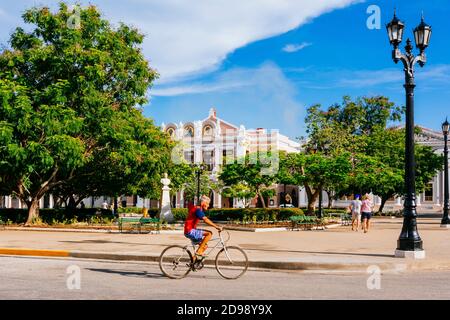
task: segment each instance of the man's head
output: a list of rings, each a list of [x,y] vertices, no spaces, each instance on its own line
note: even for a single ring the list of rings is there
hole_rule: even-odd
[[[201,198],[201,202],[200,205],[202,209],[203,210],[207,210],[209,208],[210,202],[210,198],[205,195],[204,194]]]

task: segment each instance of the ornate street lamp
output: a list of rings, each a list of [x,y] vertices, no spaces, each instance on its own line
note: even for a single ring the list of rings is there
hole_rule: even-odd
[[[200,205],[200,180],[201,174],[205,171],[207,167],[206,164],[202,163],[195,163],[190,165],[195,169],[197,180],[197,191],[195,205]]]
[[[406,103],[405,149],[405,184],[404,217],[402,230],[398,240],[395,255],[399,257],[424,258],[425,254],[422,241],[418,233],[417,226],[417,221],[415,185],[415,168],[414,145],[414,90],[415,86],[414,77],[415,72],[414,67],[417,62],[422,68],[426,62],[426,56],[424,52],[428,46],[431,35],[431,27],[425,23],[422,16],[422,21],[414,30],[414,34],[416,43],[416,47],[420,50],[420,54],[416,56],[412,53],[413,47],[410,39],[407,39],[405,49],[407,53],[403,54],[398,47],[402,40],[405,25],[397,18],[394,11],[394,19],[386,26],[388,33],[390,42],[393,46],[392,58],[395,63],[402,62],[404,67],[405,77]]]
[[[449,213],[450,209],[449,190],[449,172],[448,167],[449,169],[448,154],[448,143],[449,127],[449,123],[447,119],[442,125],[442,129],[444,137],[444,199],[443,214],[443,218],[441,223],[441,227],[450,228],[450,224]]]

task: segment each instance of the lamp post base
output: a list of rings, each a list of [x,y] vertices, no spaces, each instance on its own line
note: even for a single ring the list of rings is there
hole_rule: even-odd
[[[425,252],[424,250],[414,251],[409,251],[401,250],[397,249],[395,252],[395,257],[399,258],[416,259],[425,259]]]

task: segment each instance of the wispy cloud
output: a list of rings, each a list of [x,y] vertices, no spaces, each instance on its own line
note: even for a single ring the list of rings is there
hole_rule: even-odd
[[[286,76],[282,69],[271,61],[254,68],[235,68],[224,71],[218,72],[207,82],[184,82],[177,85],[156,85],[150,93],[157,99],[161,97],[171,97],[168,109],[164,110],[167,117],[160,120],[167,122],[181,120],[182,114],[188,114],[184,110],[197,110],[202,106],[208,105],[212,102],[217,109],[220,116],[231,121],[243,121],[247,127],[262,127],[279,129],[281,133],[294,137],[298,135],[299,131],[303,126],[304,106],[299,100],[299,93],[296,87]]]
[[[222,72],[220,72],[207,81],[180,81],[176,83],[164,84],[158,84],[151,90],[150,94],[153,96],[164,96],[164,97],[207,93],[218,92],[222,93],[239,90],[245,87],[249,88],[251,87],[260,86],[261,79],[264,77],[274,77],[275,81],[279,81],[282,77],[286,83],[287,81],[279,68],[272,63],[268,62],[256,68],[235,68]]]
[[[311,67],[297,83],[301,87],[311,89],[349,88],[354,89],[378,87],[400,82],[404,82],[404,74],[401,68],[389,68],[377,70],[348,70],[344,69],[330,70],[315,70]],[[439,88],[450,85],[450,65],[435,65],[422,68],[417,67],[415,75],[417,82],[422,82],[421,89],[427,88],[428,89]]]
[[[289,53],[293,53],[302,50],[307,47],[312,45],[312,43],[304,42],[300,44],[288,44],[282,48],[282,51]]]
[[[285,33],[327,12],[360,2],[360,0],[323,0],[319,1],[299,0],[219,0],[215,1],[205,0],[188,1],[172,0],[134,0],[122,1],[100,0],[79,0],[84,5],[91,3],[98,6],[108,19],[115,23],[122,21],[138,28],[147,36],[144,45],[144,51],[151,63],[161,74],[160,83],[173,81],[177,81],[182,77],[209,72],[216,69],[230,53],[253,42]],[[46,5],[56,8],[57,2],[53,0],[18,0],[14,1],[2,1],[0,9],[15,17],[18,25],[21,21],[21,15],[24,9],[33,5]],[[0,38],[5,38],[5,33],[9,33],[11,24],[4,28],[0,20]]]

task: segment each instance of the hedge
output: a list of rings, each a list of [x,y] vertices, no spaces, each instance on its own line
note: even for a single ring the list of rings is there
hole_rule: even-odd
[[[111,210],[94,208],[76,209],[68,210],[64,209],[39,209],[39,216],[43,223],[51,223],[55,221],[61,222],[70,220],[75,219],[79,222],[88,222],[93,216],[111,219],[115,218]],[[18,224],[25,223],[28,217],[27,209],[0,209],[0,219],[4,222],[10,221]]]
[[[225,208],[219,209],[214,208],[207,211],[207,216],[216,221],[279,221],[288,220],[292,216],[304,215],[303,210],[298,208]],[[71,220],[75,218],[79,222],[88,222],[92,216],[113,219],[114,216],[111,210],[92,208],[79,209],[68,211],[64,209],[39,209],[39,215],[42,221],[46,223],[51,223],[55,221],[61,222]],[[0,219],[5,222],[9,220],[15,223],[22,223],[26,222],[28,214],[26,209],[0,209]],[[188,208],[172,208],[172,213],[174,216],[175,221],[183,221],[187,218]],[[152,208],[148,210],[149,216],[153,218],[159,214],[160,209],[156,208]],[[130,208],[127,213],[142,213],[142,208]],[[335,213],[337,210],[333,210]]]

